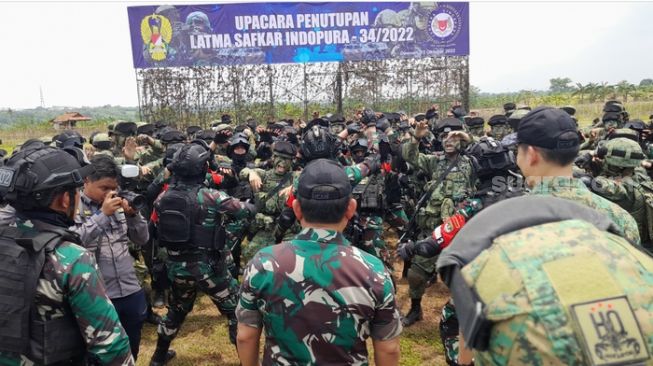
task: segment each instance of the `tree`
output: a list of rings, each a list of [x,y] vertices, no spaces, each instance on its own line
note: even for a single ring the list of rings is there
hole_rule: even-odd
[[[570,85],[572,82],[571,78],[566,77],[564,78],[554,78],[550,79],[550,86],[549,88],[550,92],[555,93],[560,93],[569,92],[573,91],[573,87]]]
[[[642,87],[653,86],[653,79],[647,78],[640,80],[639,86]]]
[[[632,84],[625,80],[622,81],[615,85],[616,92],[622,96],[623,96],[623,100],[625,104],[628,102],[628,97],[632,92],[636,90],[636,86]]]
[[[590,84],[584,85],[580,83],[577,82],[575,85],[575,89],[573,93],[572,92],[572,96],[579,96],[580,98],[581,105],[584,101],[584,96],[589,93],[590,88]]]

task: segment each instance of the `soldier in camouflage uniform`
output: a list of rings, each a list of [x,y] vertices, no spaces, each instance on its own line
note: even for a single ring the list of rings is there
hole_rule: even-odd
[[[465,122],[468,131],[474,140],[476,140],[481,137],[485,136],[485,126],[484,128],[485,122],[482,117],[470,117],[468,120],[467,118]]]
[[[4,319],[0,339],[0,365],[44,364],[79,364],[134,365],[128,338],[118,319],[118,314],[106,294],[103,282],[93,255],[80,246],[79,237],[66,229],[73,223],[79,196],[77,189],[82,185],[84,177],[93,171],[91,167],[81,167],[77,160],[62,150],[41,145],[24,148],[12,156],[0,172],[0,176],[8,179],[0,179],[0,196],[18,210],[14,227],[1,227],[0,251],[3,259],[0,273],[3,283],[1,294]],[[43,261],[33,260],[28,266],[41,266],[25,272],[24,277],[14,278],[25,269],[10,267],[22,261],[8,263],[6,259],[18,252],[19,244],[14,240],[22,236],[22,245],[30,245],[30,256],[35,253]],[[29,174],[30,184],[25,186],[25,174]],[[20,285],[12,288],[12,281]]]
[[[653,193],[653,183],[646,174],[636,174],[635,169],[639,167],[645,156],[639,144],[631,139],[623,138],[618,138],[607,141],[599,151],[604,160],[602,173],[592,181],[590,187],[593,192],[617,204],[631,214],[636,222],[639,229],[639,236],[643,245],[646,249],[651,250],[651,233],[649,233],[649,218],[647,214],[647,194]]]
[[[521,120],[517,134],[519,145],[517,157],[517,163],[526,179],[526,183],[531,189],[531,194],[538,195],[550,195],[571,200],[599,211],[609,216],[619,227],[623,228],[626,237],[636,244],[641,243],[637,224],[631,215],[619,206],[590,191],[581,180],[573,177],[573,162],[579,152],[579,139],[574,122],[564,111],[552,108],[540,107],[532,111]]]
[[[417,224],[421,238],[428,234],[444,220],[454,214],[456,206],[475,191],[475,184],[471,160],[462,154],[466,143],[470,143],[470,137],[462,131],[462,122],[451,117],[438,122],[441,127],[438,131],[444,146],[444,152],[431,155],[420,153],[418,142],[427,131],[427,127],[422,121],[417,124],[412,139],[404,144],[402,152],[403,158],[413,166],[425,172],[429,178],[424,194],[431,192],[425,207],[418,209]],[[404,320],[404,325],[409,326],[422,318],[421,300],[427,287],[435,275],[435,258],[427,258],[416,255],[408,271],[409,293],[411,300],[411,307]],[[451,130],[456,127],[460,130]]]
[[[227,270],[224,257],[220,254],[225,244],[224,232],[225,216],[237,220],[248,218],[255,214],[255,207],[235,199],[222,192],[204,187],[209,158],[213,156],[213,152],[197,144],[188,144],[176,152],[171,163],[168,167],[172,174],[172,179],[168,190],[158,198],[155,204],[157,231],[159,242],[168,250],[168,272],[172,285],[169,298],[168,312],[157,330],[158,336],[157,347],[149,365],[156,366],[165,364],[169,358],[168,352],[170,344],[177,334],[186,316],[192,309],[198,289],[207,294],[228,321],[230,341],[235,344],[237,327],[235,313],[237,302],[237,282]]]
[[[653,277],[649,276],[653,268],[653,259],[631,245],[614,222],[597,211],[570,201],[553,197],[527,196],[501,202],[480,213],[461,230],[450,246],[443,251],[438,262],[438,271],[449,286],[456,302],[460,324],[466,344],[475,349],[474,365],[562,365],[651,364],[653,351]]]
[[[296,199],[293,203],[293,208],[304,229],[290,241],[264,248],[253,258],[245,272],[237,312],[238,322],[238,352],[243,366],[258,365],[260,336],[264,327],[266,335],[263,364],[340,364],[365,365],[369,362],[365,340],[371,336],[377,364],[397,365],[399,357],[399,335],[402,329],[394,298],[394,289],[389,274],[380,260],[372,255],[350,245],[341,233],[356,210],[356,203],[351,197],[351,186],[348,176],[336,162],[325,159],[319,159],[308,164],[300,176]]]
[[[489,136],[493,137],[495,140],[500,141],[506,136],[510,134],[512,130],[508,122],[508,118],[503,115],[494,115],[488,120],[488,124],[490,128]]]
[[[255,201],[257,205],[257,213],[250,227],[250,231],[255,235],[243,248],[244,263],[247,263],[259,249],[275,243],[273,231],[276,218],[279,216],[284,207],[286,197],[278,194],[281,190],[292,185],[293,177],[293,167],[296,150],[295,146],[286,141],[278,141],[273,144],[273,168],[266,170],[255,168],[244,168],[240,173],[240,179],[245,182],[250,182],[252,189],[255,193]]]

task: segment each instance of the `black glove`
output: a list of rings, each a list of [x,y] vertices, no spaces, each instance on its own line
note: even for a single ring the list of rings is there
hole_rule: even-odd
[[[592,159],[592,157],[590,153],[586,153],[584,154],[579,156],[574,160],[575,165],[581,168],[585,168],[588,166]]]
[[[373,174],[379,171],[381,166],[381,163],[380,158],[378,154],[374,155],[371,155],[366,158],[363,162],[363,164],[367,165],[368,169],[370,170],[369,175]]]
[[[412,240],[408,240],[407,242],[400,243],[398,247],[397,248],[397,254],[401,259],[405,261],[409,260],[413,258],[415,254],[414,249],[415,244]]]
[[[355,123],[349,123],[351,124],[347,125],[347,131],[349,135],[352,135],[360,133],[361,127],[359,124]]]

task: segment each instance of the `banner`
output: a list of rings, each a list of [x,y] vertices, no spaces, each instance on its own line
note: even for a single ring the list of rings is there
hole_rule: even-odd
[[[201,5],[172,5],[128,7],[128,11],[134,68],[191,66],[323,62],[359,60],[379,60],[393,58],[415,58],[441,56],[464,56],[469,54],[469,4],[465,2],[335,2],[331,3],[257,3]]]

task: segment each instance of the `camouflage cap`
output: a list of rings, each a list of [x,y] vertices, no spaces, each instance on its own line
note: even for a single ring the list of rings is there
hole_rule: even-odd
[[[224,130],[228,130],[233,132],[233,128],[231,125],[223,123],[221,123],[214,127],[214,131],[217,132],[223,131]]]

